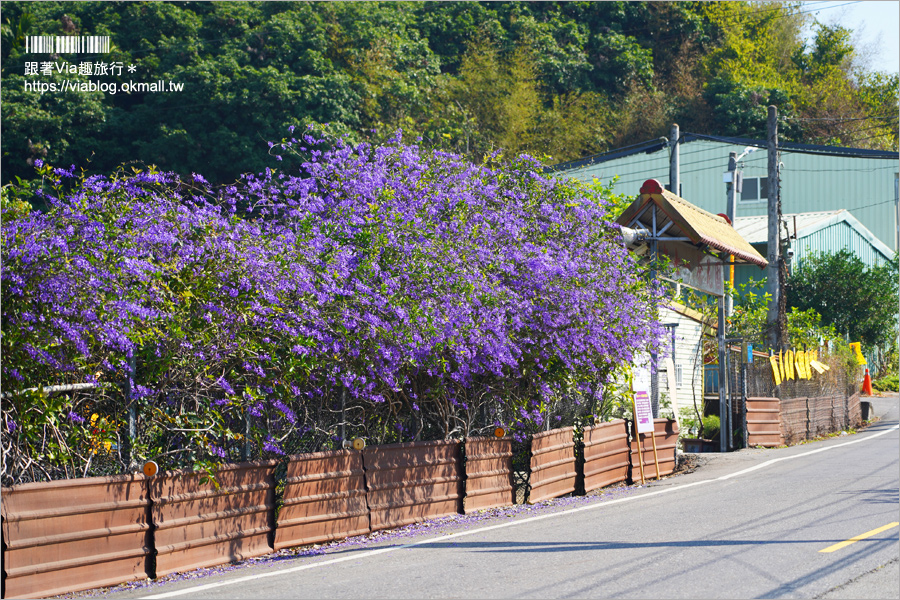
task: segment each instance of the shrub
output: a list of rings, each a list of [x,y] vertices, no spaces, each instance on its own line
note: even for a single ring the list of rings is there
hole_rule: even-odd
[[[306,134],[273,148],[273,152],[294,152],[304,160],[297,174],[268,171],[214,191],[198,174],[189,181],[153,169],[86,178],[38,164],[56,192],[45,197],[49,211],[3,216],[2,247],[2,372],[6,391],[59,383],[95,382],[103,386],[108,421],[115,424],[119,462],[154,457],[165,467],[236,458],[242,448],[266,457],[283,453],[285,440],[319,426],[315,412],[349,410],[356,428],[375,442],[465,435],[476,410],[502,416],[506,425],[539,426],[554,400],[573,394],[592,402],[618,365],[630,362],[658,333],[650,320],[655,291],[648,288],[606,217],[604,204],[577,184],[548,178],[534,159],[488,157],[482,165],[471,165],[455,155],[404,145],[399,136],[383,146],[351,145]],[[2,434],[23,462],[10,461],[4,482],[30,457],[53,461],[42,441],[69,427],[56,410],[37,411],[27,393],[4,405]],[[90,445],[64,442],[69,463],[90,460]],[[126,406],[136,413],[142,435],[127,446]],[[93,408],[67,406],[79,419],[90,419]]]

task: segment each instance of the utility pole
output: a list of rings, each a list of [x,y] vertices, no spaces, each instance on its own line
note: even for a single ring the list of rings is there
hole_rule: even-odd
[[[780,347],[782,323],[779,318],[781,299],[781,256],[779,229],[781,215],[780,190],[778,171],[778,153],[777,110],[776,106],[768,106],[767,135],[768,169],[768,210],[767,291],[770,295],[766,324],[766,339],[769,347],[776,350]]]
[[[670,132],[670,144],[671,152],[670,156],[669,187],[670,191],[681,197],[680,182],[680,129],[678,124],[672,124]]]
[[[726,177],[727,203],[727,209],[726,214],[733,227],[736,218],[737,164],[737,154],[733,151],[729,153],[728,172]],[[725,304],[725,313],[728,318],[733,315],[733,296],[726,289]],[[729,282],[730,286],[734,286],[734,256],[729,256]]]
[[[737,162],[737,153],[733,151],[729,153],[728,170],[730,177],[727,177],[726,187],[727,191],[727,209],[726,213],[733,226],[736,215],[736,200],[737,184],[736,180]]]

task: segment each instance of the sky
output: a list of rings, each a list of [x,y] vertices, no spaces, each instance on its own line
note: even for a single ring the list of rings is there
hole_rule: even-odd
[[[900,72],[900,1],[863,1],[851,2],[840,0],[803,2],[804,10],[825,24],[840,24],[854,31],[854,47],[871,50],[872,54],[869,68],[873,71],[884,71],[895,74]]]

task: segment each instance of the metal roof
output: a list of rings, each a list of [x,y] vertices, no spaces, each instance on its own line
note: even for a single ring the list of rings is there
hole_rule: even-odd
[[[602,163],[624,157],[643,153],[652,154],[670,146],[670,142],[665,136],[587,157],[547,167],[549,171],[565,171]],[[797,143],[793,142],[779,141],[778,149],[782,152],[788,152],[829,156],[867,158],[899,160],[900,153],[888,151]],[[752,146],[767,149],[767,141],[759,139],[709,135],[686,132],[681,136],[680,143],[687,143],[699,140],[704,140],[733,145]]]
[[[888,260],[895,254],[889,247],[880,240],[846,209],[839,210],[811,212],[781,215],[783,226],[791,236],[799,240],[839,223],[845,223],[868,242]],[[737,232],[751,244],[768,244],[768,218],[766,214],[761,216],[739,217],[735,220],[734,227]]]
[[[638,222],[652,232],[655,231],[651,221],[656,220],[655,230],[668,233],[672,237],[688,237],[693,244],[704,246],[735,256],[735,261],[767,266],[767,260],[755,249],[722,217],[705,211],[662,187],[658,181],[652,179],[645,182],[641,189],[641,195],[620,216],[616,221],[621,225],[631,227]],[[647,210],[651,204],[655,205],[654,210]]]
[[[789,214],[783,214],[782,219],[787,225],[792,235],[800,231],[805,231],[810,228],[814,231],[833,223],[833,217],[843,212],[848,212],[844,209],[837,210]],[[739,217],[735,219],[734,227],[750,244],[768,244],[768,215],[757,215],[759,216]],[[796,232],[794,224],[796,218]]]

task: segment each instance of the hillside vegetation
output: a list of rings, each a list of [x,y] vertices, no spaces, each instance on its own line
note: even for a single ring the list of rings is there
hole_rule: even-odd
[[[36,158],[67,167],[74,164],[91,172],[111,172],[123,162],[151,163],[185,175],[198,171],[214,184],[232,182],[242,173],[283,166],[265,152],[268,140],[282,140],[289,125],[324,124],[356,141],[381,141],[402,128],[406,139],[480,158],[492,149],[528,153],[554,164],[666,134],[672,121],[698,134],[764,136],[766,105],[778,105],[784,140],[897,150],[898,75],[866,71],[849,29],[812,22],[815,38],[805,45],[800,30],[812,17],[799,3],[705,2],[4,2],[2,50],[2,182],[33,178]],[[137,66],[135,72],[99,78],[104,81],[168,81],[184,83],[181,93],[37,92],[25,89],[25,81],[98,80],[95,75],[25,75],[25,63],[38,60],[60,63],[104,60]],[[26,35],[111,35],[114,52],[102,55],[26,55]]]

